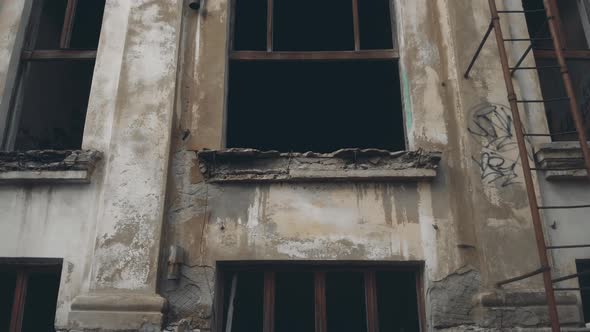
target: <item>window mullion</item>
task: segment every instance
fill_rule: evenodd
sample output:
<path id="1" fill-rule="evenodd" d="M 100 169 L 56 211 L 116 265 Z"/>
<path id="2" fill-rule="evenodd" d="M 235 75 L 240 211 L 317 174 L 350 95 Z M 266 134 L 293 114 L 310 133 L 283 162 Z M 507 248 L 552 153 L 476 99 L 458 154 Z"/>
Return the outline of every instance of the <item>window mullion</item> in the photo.
<path id="1" fill-rule="evenodd" d="M 360 49 L 360 36 L 359 19 L 358 4 L 358 0 L 352 0 L 353 19 L 354 35 L 354 47 L 355 51 L 359 51 Z"/>
<path id="2" fill-rule="evenodd" d="M 263 309 L 263 332 L 274 332 L 275 304 L 275 272 L 264 272 L 264 286 Z"/>
<path id="3" fill-rule="evenodd" d="M 70 47 L 70 42 L 73 28 L 74 20 L 76 9 L 78 2 L 78 0 L 68 0 L 66 8 L 62 30 L 60 40 L 60 48 L 64 49 Z"/>
<path id="4" fill-rule="evenodd" d="M 319 271 L 314 273 L 314 291 L 315 297 L 315 332 L 327 332 L 326 302 L 325 285 L 325 272 Z"/>
<path id="5" fill-rule="evenodd" d="M 24 307 L 26 295 L 27 287 L 28 276 L 26 272 L 22 270 L 17 272 L 17 276 L 14 295 L 14 299 L 11 313 L 10 332 L 21 332 Z"/>
<path id="6" fill-rule="evenodd" d="M 375 273 L 374 271 L 369 271 L 364 273 L 365 289 L 365 294 L 367 326 L 367 332 L 379 332 L 378 316 L 376 284 Z"/>
<path id="7" fill-rule="evenodd" d="M 266 46 L 267 52 L 272 52 L 273 50 L 273 13 L 274 9 L 273 8 L 274 0 L 267 0 L 267 29 Z"/>

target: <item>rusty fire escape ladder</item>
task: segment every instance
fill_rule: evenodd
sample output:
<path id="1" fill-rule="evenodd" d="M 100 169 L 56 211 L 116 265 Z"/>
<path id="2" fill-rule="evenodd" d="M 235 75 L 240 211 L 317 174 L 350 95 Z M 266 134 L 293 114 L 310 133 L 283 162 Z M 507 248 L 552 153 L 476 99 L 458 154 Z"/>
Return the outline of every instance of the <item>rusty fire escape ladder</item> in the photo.
<path id="1" fill-rule="evenodd" d="M 544 0 L 544 9 L 525 10 L 521 11 L 509 10 L 498 11 L 495 0 L 488 0 L 491 14 L 491 22 L 470 63 L 464 77 L 469 79 L 469 74 L 492 31 L 494 30 L 498 49 L 515 129 L 515 134 L 525 182 L 540 263 L 540 267 L 534 271 L 502 281 L 497 283 L 497 287 L 542 274 L 543 278 L 552 332 L 560 332 L 560 325 L 558 315 L 553 283 L 575 278 L 588 272 L 583 272 L 552 279 L 547 250 L 590 247 L 590 244 L 546 246 L 540 211 L 542 209 L 567 209 L 590 208 L 590 205 L 554 206 L 539 206 L 536 196 L 532 171 L 545 171 L 551 169 L 545 168 L 534 168 L 530 167 L 525 136 L 543 136 L 550 137 L 569 134 L 574 132 L 545 134 L 537 133 L 525 133 L 521 120 L 518 105 L 524 103 L 568 102 L 570 110 L 578 136 L 587 174 L 590 180 L 590 153 L 582 116 L 577 106 L 576 98 L 563 53 L 563 49 L 559 38 L 554 11 L 549 0 Z M 542 100 L 519 100 L 516 95 L 512 79 L 513 74 L 518 70 L 543 70 L 546 69 L 560 69 L 567 96 Z M 535 34 L 529 38 L 514 38 L 504 39 L 499 14 L 522 14 L 542 11 L 546 13 L 547 19 L 545 23 L 549 28 L 551 38 L 540 38 Z M 559 66 L 524 67 L 520 66 L 533 48 L 532 43 L 537 40 L 552 40 Z M 522 42 L 524 41 L 530 42 L 531 44 L 520 57 L 515 66 L 510 67 L 505 42 Z M 581 290 L 581 288 L 560 288 L 559 290 Z"/>

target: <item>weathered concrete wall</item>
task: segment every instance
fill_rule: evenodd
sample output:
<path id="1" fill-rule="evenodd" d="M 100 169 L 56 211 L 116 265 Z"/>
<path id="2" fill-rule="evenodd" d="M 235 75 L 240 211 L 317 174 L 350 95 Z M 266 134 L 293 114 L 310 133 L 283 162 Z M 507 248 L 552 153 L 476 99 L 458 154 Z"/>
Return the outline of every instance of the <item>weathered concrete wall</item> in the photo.
<path id="1" fill-rule="evenodd" d="M 485 47 L 470 79 L 461 76 L 489 23 L 490 16 L 486 1 L 396 1 L 401 58 L 400 67 L 406 127 L 410 149 L 443 151 L 438 177 L 432 182 L 396 183 L 218 184 L 205 183 L 191 150 L 224 148 L 225 55 L 228 10 L 226 1 L 215 0 L 206 2 L 206 15 L 187 12 L 185 19 L 177 118 L 173 128 L 172 167 L 168 195 L 166 241 L 168 245 L 179 245 L 185 249 L 184 277 L 178 282 L 162 280 L 162 292 L 170 301 L 171 321 L 191 316 L 195 326 L 208 327 L 211 311 L 214 263 L 219 260 L 342 260 L 425 261 L 426 297 L 430 329 L 480 325 L 489 328 L 502 328 L 500 312 L 511 306 L 527 306 L 527 301 L 488 307 L 476 300 L 479 293 L 496 292 L 494 282 L 538 268 L 533 232 L 510 116 L 497 50 L 493 38 Z M 518 313 L 510 319 L 516 326 L 531 327 L 547 323 L 538 307 L 527 321 L 520 324 Z M 539 92 L 535 75 L 518 76 L 523 93 L 531 95 Z M 542 288 L 539 277 L 510 286 L 521 293 Z M 524 118 L 527 125 L 546 130 L 544 115 L 538 111 L 535 116 Z M 507 36 L 526 32 L 525 21 L 521 20 L 505 30 Z M 565 301 L 568 313 L 577 310 L 576 304 Z M 446 312 L 458 312 L 456 317 L 444 317 Z M 493 163 L 502 160 L 501 168 Z M 500 129 L 491 131 L 492 124 Z M 196 295 L 186 296 L 188 290 Z M 539 303 L 531 300 L 531 307 Z M 572 322 L 580 318 L 574 314 Z"/>
<path id="2" fill-rule="evenodd" d="M 535 291 L 541 288 L 539 277 L 510 286 L 517 299 L 492 287 L 496 281 L 538 268 L 535 245 L 506 96 L 494 39 L 486 45 L 469 81 L 461 77 L 490 20 L 486 1 L 424 0 L 395 0 L 400 56 L 400 77 L 409 150 L 442 151 L 437 177 L 431 181 L 391 181 L 228 184 L 206 182 L 195 159 L 197 149 L 224 149 L 227 64 L 226 60 L 229 10 L 227 0 L 206 0 L 201 11 L 186 10 L 186 0 L 107 0 L 85 131 L 83 148 L 99 150 L 104 154 L 89 185 L 0 186 L 0 257 L 64 257 L 64 268 L 56 324 L 63 328 L 152 329 L 162 320 L 163 294 L 170 303 L 169 322 L 192 316 L 194 326 L 207 328 L 210 323 L 216 261 L 223 260 L 337 260 L 424 261 L 428 323 L 430 329 L 500 329 L 508 312 L 517 312 L 509 317 L 513 325 L 533 327 L 547 323 Z M 5 105 L 19 43 L 12 33 L 21 24 L 27 8 L 7 0 L 0 2 L 0 42 L 0 77 L 0 106 Z M 166 246 L 179 245 L 187 253 L 179 282 L 164 279 Z M 517 90 L 527 96 L 539 95 L 536 78 L 532 73 L 517 74 Z M 546 199 L 565 199 L 563 193 L 583 194 L 583 187 L 548 185 Z M 528 109 L 524 120 L 530 128 L 547 130 L 542 110 Z M 527 32 L 523 19 L 505 28 L 505 35 L 520 36 Z M 559 227 L 550 236 L 554 242 L 578 241 L 576 233 L 562 233 Z M 576 302 L 566 297 L 563 302 L 569 322 L 576 322 Z M 570 271 L 572 258 L 564 257 L 564 271 Z M 511 309 L 530 306 L 535 309 L 518 311 Z M 509 48 L 513 59 L 520 49 Z"/>
<path id="3" fill-rule="evenodd" d="M 177 72 L 177 52 L 183 1 L 169 0 L 107 0 L 83 140 L 83 148 L 101 151 L 103 158 L 97 165 L 90 183 L 81 185 L 61 184 L 0 185 L 0 257 L 56 257 L 65 259 L 57 308 L 56 325 L 61 328 L 128 330 L 158 328 L 162 321 L 165 302 L 156 292 L 156 284 L 170 146 L 170 128 L 174 112 Z M 19 34 L 27 19 L 26 1 L 1 0 L 0 5 L 0 54 L 4 55 L 0 61 L 0 96 L 3 106 L 10 96 L 9 88 L 14 82 L 14 57 L 20 55 Z"/>

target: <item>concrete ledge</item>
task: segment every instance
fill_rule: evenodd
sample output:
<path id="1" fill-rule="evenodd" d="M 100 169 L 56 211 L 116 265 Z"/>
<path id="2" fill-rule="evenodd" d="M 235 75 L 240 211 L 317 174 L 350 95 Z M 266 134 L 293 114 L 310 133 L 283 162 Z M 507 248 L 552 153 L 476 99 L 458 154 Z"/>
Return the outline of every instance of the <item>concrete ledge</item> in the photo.
<path id="1" fill-rule="evenodd" d="M 101 157 L 101 153 L 93 150 L 76 150 L 72 151 L 68 150 L 61 151 L 53 150 L 35 150 L 23 152 L 0 152 L 0 184 L 31 183 L 89 183 L 91 175 L 94 169 L 96 163 Z"/>
<path id="2" fill-rule="evenodd" d="M 117 331 L 138 330 L 147 325 L 157 327 L 161 327 L 163 323 L 164 311 L 166 307 L 166 300 L 158 295 L 112 294 L 77 296 L 72 303 L 68 319 L 68 324 L 71 328 L 94 329 L 99 329 Z"/>
<path id="3" fill-rule="evenodd" d="M 206 180 L 213 183 L 220 182 L 295 182 L 318 181 L 421 181 L 430 180 L 436 177 L 438 164 L 441 158 L 440 152 L 410 151 L 393 152 L 375 149 L 344 149 L 331 153 L 282 153 L 275 151 L 261 151 L 253 149 L 229 149 L 225 150 L 203 150 L 197 152 L 199 168 Z"/>
<path id="4" fill-rule="evenodd" d="M 537 146 L 537 151 L 535 155 L 536 161 L 540 168 L 546 168 L 551 170 L 544 171 L 546 180 L 572 180 L 587 179 L 587 176 L 579 142 L 553 142 L 551 143 L 541 144 Z"/>

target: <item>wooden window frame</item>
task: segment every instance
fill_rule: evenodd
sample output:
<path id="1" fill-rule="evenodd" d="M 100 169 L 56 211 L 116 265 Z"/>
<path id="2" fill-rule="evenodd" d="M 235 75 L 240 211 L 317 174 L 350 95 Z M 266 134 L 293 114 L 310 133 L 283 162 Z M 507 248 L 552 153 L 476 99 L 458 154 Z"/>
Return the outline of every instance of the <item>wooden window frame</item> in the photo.
<path id="1" fill-rule="evenodd" d="M 391 35 L 393 48 L 389 49 L 367 50 L 361 50 L 358 4 L 358 0 L 351 0 L 351 9 L 353 13 L 354 50 L 338 51 L 274 51 L 273 38 L 273 16 L 274 0 L 267 0 L 266 27 L 266 51 L 237 51 L 234 49 L 235 29 L 236 1 L 245 1 L 243 0 L 231 0 L 230 7 L 229 56 L 229 60 L 240 61 L 321 61 L 364 60 L 395 60 L 399 59 L 399 55 L 397 39 L 396 18 L 395 7 L 392 1 L 390 0 Z"/>
<path id="2" fill-rule="evenodd" d="M 222 332 L 228 332 L 223 330 L 225 315 L 224 304 L 225 280 L 229 273 L 236 273 L 242 271 L 256 271 L 264 273 L 263 297 L 263 332 L 275 332 L 275 310 L 276 272 L 303 271 L 312 272 L 314 276 L 314 306 L 315 332 L 327 332 L 326 287 L 326 272 L 356 272 L 363 273 L 366 310 L 366 316 L 367 332 L 379 332 L 378 307 L 377 293 L 376 272 L 390 271 L 413 272 L 415 276 L 415 283 L 419 324 L 420 331 L 426 331 L 426 321 L 423 274 L 424 268 L 423 262 L 407 262 L 395 264 L 385 262 L 381 263 L 363 263 L 319 262 L 315 263 L 305 262 L 221 262 L 217 263 L 216 287 L 214 303 L 213 331 Z"/>
<path id="3" fill-rule="evenodd" d="M 568 48 L 563 26 L 563 18 L 562 18 L 557 4 L 557 0 L 549 0 L 550 5 L 552 10 L 555 14 L 555 18 L 557 23 L 558 34 L 561 45 L 562 45 L 564 57 L 567 59 L 585 59 L 590 60 L 590 49 L 572 49 Z M 534 50 L 534 54 L 535 58 L 542 59 L 556 59 L 555 51 L 551 50 Z M 590 40 L 588 40 L 588 44 L 590 48 Z"/>
<path id="4" fill-rule="evenodd" d="M 20 61 L 16 78 L 16 84 L 11 96 L 9 108 L 9 121 L 4 127 L 0 128 L 0 150 L 13 150 L 19 125 L 20 116 L 19 114 L 23 96 L 24 83 L 30 71 L 30 63 L 38 61 L 96 61 L 97 49 L 74 49 L 70 48 L 76 13 L 76 10 L 79 0 L 67 0 L 63 24 L 60 36 L 58 49 L 36 49 L 35 45 L 43 8 L 45 1 L 53 1 L 51 0 L 32 0 L 34 1 L 25 33 L 25 38 L 20 57 Z"/>
<path id="5" fill-rule="evenodd" d="M 30 274 L 36 272 L 52 272 L 60 274 L 62 267 L 62 259 L 19 259 L 17 260 L 0 258 L 0 274 L 4 270 L 11 270 L 16 272 L 16 278 L 15 289 L 10 319 L 9 332 L 21 332 L 22 328 L 27 291 L 28 281 Z"/>

